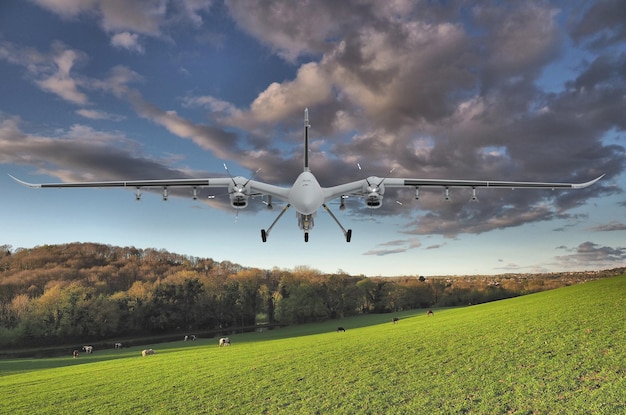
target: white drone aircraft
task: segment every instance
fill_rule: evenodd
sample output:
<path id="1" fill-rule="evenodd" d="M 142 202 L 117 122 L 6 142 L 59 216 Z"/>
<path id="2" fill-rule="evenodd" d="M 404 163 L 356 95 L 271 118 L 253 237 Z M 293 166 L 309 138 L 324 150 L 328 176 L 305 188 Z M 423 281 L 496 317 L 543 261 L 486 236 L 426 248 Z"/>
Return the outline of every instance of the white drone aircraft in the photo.
<path id="1" fill-rule="evenodd" d="M 309 231 L 314 227 L 314 218 L 321 206 L 326 210 L 341 229 L 348 243 L 351 239 L 352 229 L 346 230 L 327 206 L 328 201 L 340 198 L 340 210 L 345 208 L 344 199 L 349 196 L 356 196 L 364 198 L 367 208 L 374 209 L 381 207 L 386 187 L 392 188 L 407 187 L 415 189 L 415 199 L 419 198 L 420 188 L 439 187 L 445 190 L 445 201 L 450 199 L 450 188 L 472 188 L 471 201 L 478 201 L 476 189 L 484 187 L 520 188 L 580 189 L 593 185 L 605 175 L 581 184 L 563 183 L 494 181 L 397 178 L 369 176 L 368 178 L 331 187 L 322 187 L 310 170 L 308 160 L 308 133 L 310 126 L 308 116 L 308 109 L 304 109 L 304 168 L 291 187 L 282 187 L 242 177 L 197 178 L 85 182 L 31 184 L 10 176 L 22 185 L 33 188 L 117 187 L 134 188 L 137 201 L 141 196 L 141 188 L 161 188 L 163 199 L 167 200 L 169 187 L 192 187 L 194 200 L 198 197 L 198 188 L 227 188 L 231 206 L 237 210 L 247 207 L 249 198 L 267 196 L 266 206 L 272 210 L 272 198 L 285 202 L 285 206 L 267 230 L 261 229 L 262 242 L 266 242 L 271 231 L 277 222 L 291 206 L 295 208 L 299 228 L 304 231 L 304 240 L 308 243 Z"/>

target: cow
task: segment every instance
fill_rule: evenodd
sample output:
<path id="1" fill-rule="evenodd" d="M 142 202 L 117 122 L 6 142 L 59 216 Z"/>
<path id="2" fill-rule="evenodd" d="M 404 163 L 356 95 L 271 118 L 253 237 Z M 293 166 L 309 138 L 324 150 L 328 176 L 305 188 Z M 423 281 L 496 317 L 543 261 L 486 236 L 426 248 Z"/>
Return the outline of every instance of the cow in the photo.
<path id="1" fill-rule="evenodd" d="M 393 317 L 392 322 L 393 324 L 397 324 L 399 320 L 399 318 L 397 317 Z"/>
<path id="2" fill-rule="evenodd" d="M 93 346 L 89 345 L 87 345 L 83 346 L 82 350 L 89 354 L 93 353 Z"/>
<path id="3" fill-rule="evenodd" d="M 72 354 L 73 358 L 78 358 L 79 356 L 79 352 L 78 350 L 74 350 Z"/>
<path id="4" fill-rule="evenodd" d="M 344 327 L 338 327 L 336 331 L 339 332 L 344 332 L 346 331 Z"/>
<path id="5" fill-rule="evenodd" d="M 146 349 L 142 351 L 142 356 L 144 357 L 148 355 L 154 355 L 155 353 L 156 352 L 152 349 Z"/>
<path id="6" fill-rule="evenodd" d="M 184 337 L 184 341 L 189 341 L 187 340 L 194 341 L 196 340 L 196 335 L 187 335 Z"/>
<path id="7" fill-rule="evenodd" d="M 434 316 L 434 313 L 430 308 L 427 312 L 427 316 L 432 316 L 430 315 Z"/>
<path id="8" fill-rule="evenodd" d="M 231 344 L 230 339 L 227 337 L 221 337 L 219 341 L 219 347 L 226 346 L 230 346 Z"/>
<path id="9" fill-rule="evenodd" d="M 122 343 L 117 342 L 117 343 L 114 344 L 114 348 L 117 349 L 121 349 L 122 347 Z"/>

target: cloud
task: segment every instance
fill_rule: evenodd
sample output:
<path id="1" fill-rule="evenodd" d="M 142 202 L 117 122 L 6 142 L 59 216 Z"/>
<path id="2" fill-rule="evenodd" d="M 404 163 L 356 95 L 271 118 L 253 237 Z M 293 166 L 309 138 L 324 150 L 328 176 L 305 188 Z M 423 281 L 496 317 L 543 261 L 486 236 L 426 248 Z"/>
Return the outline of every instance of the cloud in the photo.
<path id="1" fill-rule="evenodd" d="M 116 34 L 111 37 L 111 45 L 117 48 L 120 48 L 139 53 L 144 53 L 144 48 L 139 42 L 139 35 L 126 32 L 122 32 Z"/>
<path id="2" fill-rule="evenodd" d="M 474 8 L 474 13 L 477 23 L 489 31 L 484 44 L 486 58 L 484 64 L 483 88 L 491 88 L 495 83 L 508 82 L 513 77 L 535 77 L 542 67 L 553 59 L 559 52 L 563 39 L 557 23 L 558 10 L 537 2 L 523 2 L 515 5 L 511 8 L 505 7 L 501 8 L 479 5 Z"/>
<path id="3" fill-rule="evenodd" d="M 17 117 L 2 117 L 0 121 L 0 163 L 9 163 L 35 166 L 40 174 L 47 174 L 58 178 L 63 181 L 105 180 L 180 177 L 190 177 L 195 174 L 206 176 L 206 172 L 185 172 L 166 167 L 173 160 L 148 157 L 141 153 L 141 145 L 119 133 L 114 133 L 96 130 L 86 125 L 76 124 L 63 131 L 58 131 L 56 136 L 47 136 L 31 134 L 21 129 L 21 120 Z"/>
<path id="4" fill-rule="evenodd" d="M 128 30 L 149 35 L 158 35 L 160 26 L 165 20 L 167 0 L 139 0 L 123 1 L 115 0 L 111 1 L 105 0 L 33 0 L 40 6 L 64 18 L 76 18 L 81 15 L 92 16 L 97 16 L 103 29 L 108 32 L 115 32 Z"/>
<path id="5" fill-rule="evenodd" d="M 119 121 L 125 118 L 119 115 L 111 114 L 103 111 L 84 109 L 80 109 L 75 112 L 85 118 L 96 120 L 110 120 Z"/>
<path id="6" fill-rule="evenodd" d="M 293 114 L 296 109 L 300 112 L 304 107 L 313 106 L 329 102 L 332 98 L 331 84 L 327 81 L 327 75 L 315 62 L 301 65 L 294 81 L 279 83 L 273 83 L 251 103 L 250 114 L 257 120 L 261 122 L 275 122 Z"/>
<path id="7" fill-rule="evenodd" d="M 366 252 L 362 255 L 386 256 L 387 255 L 402 253 L 414 249 L 418 248 L 423 244 L 417 239 L 411 239 L 407 240 L 397 240 L 389 241 L 385 243 L 377 245 L 378 248 L 373 249 Z"/>
<path id="8" fill-rule="evenodd" d="M 88 97 L 81 89 L 83 85 L 83 80 L 72 72 L 76 64 L 84 62 L 87 58 L 84 53 L 70 48 L 58 41 L 53 42 L 50 53 L 43 53 L 31 48 L 24 48 L 9 41 L 1 41 L 0 46 L 0 58 L 16 65 L 24 67 L 27 71 L 26 76 L 43 90 L 54 94 L 61 98 L 74 104 L 85 105 L 88 101 Z"/>
<path id="9" fill-rule="evenodd" d="M 602 246 L 592 242 L 588 241 L 580 244 L 577 248 L 567 250 L 574 253 L 567 255 L 554 257 L 564 266 L 571 268 L 579 268 L 596 269 L 604 267 L 612 267 L 619 264 L 623 264 L 626 259 L 626 247 L 614 247 Z"/>
<path id="10" fill-rule="evenodd" d="M 194 26 L 199 26 L 203 23 L 202 14 L 208 12 L 213 4 L 213 0 L 183 0 L 175 2 L 164 0 L 32 0 L 38 5 L 66 19 L 73 19 L 82 16 L 97 18 L 102 29 L 109 33 L 115 33 L 132 32 L 157 37 L 163 36 L 163 29 L 171 24 L 183 24 L 190 23 Z"/>
<path id="11" fill-rule="evenodd" d="M 614 221 L 611 222 L 604 225 L 600 225 L 593 227 L 589 228 L 590 231 L 603 232 L 618 231 L 622 231 L 626 230 L 626 224 Z"/>
<path id="12" fill-rule="evenodd" d="M 617 0 L 606 0 L 592 3 L 581 19 L 577 22 L 572 22 L 572 35 L 575 40 L 580 41 L 587 41 L 589 45 L 592 49 L 599 49 L 616 44 L 623 43 L 626 38 L 626 28 L 623 17 L 626 13 L 626 5 L 623 1 Z"/>
<path id="13" fill-rule="evenodd" d="M 79 72 L 88 55 L 59 44 L 48 54 L 0 40 L 0 59 L 27 68 L 28 78 L 41 88 L 74 104 L 85 105 L 88 91 L 103 91 L 131 103 L 136 114 L 202 149 L 254 171 L 261 166 L 260 180 L 289 184 L 301 170 L 302 109 L 309 106 L 313 134 L 311 164 L 321 184 L 330 185 L 357 179 L 356 160 L 366 167 L 367 174 L 383 175 L 395 166 L 394 175 L 409 177 L 555 181 L 587 181 L 606 172 L 608 180 L 622 174 L 626 165 L 625 146 L 606 140 L 606 133 L 626 131 L 626 81 L 624 73 L 626 54 L 599 51 L 575 62 L 572 79 L 563 79 L 564 88 L 558 92 L 541 91 L 539 80 L 543 71 L 564 53 L 566 33 L 557 26 L 563 16 L 546 2 L 521 2 L 504 6 L 491 2 L 460 8 L 457 3 L 321 1 L 313 3 L 270 1 L 261 3 L 250 1 L 226 1 L 227 9 L 239 27 L 295 68 L 295 75 L 259 88 L 256 96 L 242 104 L 214 95 L 188 93 L 178 101 L 184 108 L 163 107 L 149 100 L 139 73 L 126 66 L 115 66 L 104 79 L 92 79 Z M 453 188 L 451 203 L 443 203 L 441 191 L 425 191 L 411 213 L 392 202 L 396 198 L 413 199 L 412 191 L 387 193 L 378 215 L 417 215 L 407 219 L 406 232 L 413 235 L 437 234 L 453 237 L 462 233 L 479 233 L 540 221 L 576 218 L 571 212 L 591 198 L 620 192 L 603 180 L 590 188 L 576 191 L 509 191 L 492 189 L 481 191 L 479 204 L 469 204 L 469 193 Z M 188 1 L 181 6 L 163 1 L 106 2 L 99 0 L 42 0 L 37 3 L 65 18 L 96 15 L 102 28 L 127 49 L 139 46 L 139 36 L 163 37 L 176 34 L 164 29 L 186 22 L 205 35 L 204 18 L 212 2 Z M 603 34 L 602 14 L 593 5 L 572 28 L 580 39 L 592 39 Z M 400 245 L 369 252 L 379 256 L 409 247 Z M 621 30 L 613 17 L 605 15 L 612 34 L 618 35 Z M 188 113 L 200 108 L 208 112 L 200 123 Z M 81 108 L 80 115 L 95 118 L 106 115 Z M 78 162 L 67 159 L 52 159 L 61 166 Z M 607 2 L 613 11 L 620 11 L 617 2 Z"/>

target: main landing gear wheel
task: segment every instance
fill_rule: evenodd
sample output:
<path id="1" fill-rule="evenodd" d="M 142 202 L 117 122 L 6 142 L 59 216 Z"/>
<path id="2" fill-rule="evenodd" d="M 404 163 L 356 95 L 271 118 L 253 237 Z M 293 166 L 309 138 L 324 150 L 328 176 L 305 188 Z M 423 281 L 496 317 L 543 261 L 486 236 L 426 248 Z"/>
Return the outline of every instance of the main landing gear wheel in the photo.
<path id="1" fill-rule="evenodd" d="M 350 229 L 348 229 L 346 233 L 346 242 L 350 243 L 349 242 L 351 241 L 352 230 Z"/>
<path id="2" fill-rule="evenodd" d="M 267 240 L 267 234 L 265 229 L 262 229 L 261 232 L 262 242 L 266 242 Z"/>

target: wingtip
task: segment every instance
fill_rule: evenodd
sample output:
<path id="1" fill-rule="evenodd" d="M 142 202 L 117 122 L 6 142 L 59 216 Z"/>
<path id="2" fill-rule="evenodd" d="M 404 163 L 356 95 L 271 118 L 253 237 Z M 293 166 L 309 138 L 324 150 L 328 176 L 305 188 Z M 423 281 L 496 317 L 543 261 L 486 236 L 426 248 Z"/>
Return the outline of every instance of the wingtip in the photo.
<path id="1" fill-rule="evenodd" d="M 603 174 L 598 177 L 590 181 L 583 183 L 574 185 L 573 187 L 579 189 L 588 187 L 594 184 L 603 178 L 607 174 Z"/>
<path id="2" fill-rule="evenodd" d="M 9 176 L 10 177 L 17 182 L 22 185 L 31 188 L 39 188 L 42 186 L 39 184 L 35 184 L 27 182 L 24 181 L 17 178 L 10 174 L 8 174 Z"/>

